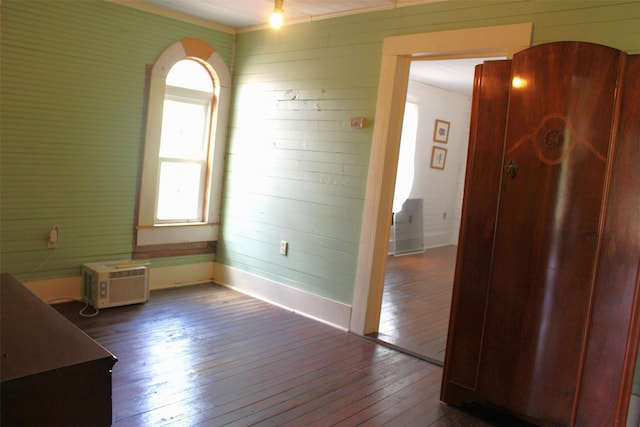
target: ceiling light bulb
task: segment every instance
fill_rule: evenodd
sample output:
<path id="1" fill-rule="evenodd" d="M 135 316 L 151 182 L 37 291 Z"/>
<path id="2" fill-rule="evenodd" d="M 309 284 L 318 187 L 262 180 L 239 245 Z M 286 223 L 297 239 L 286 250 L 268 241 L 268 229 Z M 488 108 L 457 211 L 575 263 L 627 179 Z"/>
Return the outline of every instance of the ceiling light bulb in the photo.
<path id="1" fill-rule="evenodd" d="M 281 12 L 274 12 L 271 17 L 270 19 L 270 23 L 271 27 L 275 29 L 279 29 L 282 25 L 283 21 L 283 16 Z"/>
<path id="2" fill-rule="evenodd" d="M 275 0 L 275 5 L 273 13 L 270 19 L 270 23 L 271 27 L 277 29 L 281 27 L 283 23 L 283 0 Z"/>

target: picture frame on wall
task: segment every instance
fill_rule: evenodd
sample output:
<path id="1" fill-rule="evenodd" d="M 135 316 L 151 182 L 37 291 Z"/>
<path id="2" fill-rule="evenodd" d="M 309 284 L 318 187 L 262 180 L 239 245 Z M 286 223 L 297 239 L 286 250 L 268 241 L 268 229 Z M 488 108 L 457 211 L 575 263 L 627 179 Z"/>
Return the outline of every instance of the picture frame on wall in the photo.
<path id="1" fill-rule="evenodd" d="M 442 147 L 434 146 L 433 145 L 430 166 L 431 168 L 436 169 L 444 170 L 445 166 L 447 153 L 447 149 Z"/>
<path id="2" fill-rule="evenodd" d="M 433 141 L 441 143 L 447 143 L 449 134 L 450 122 L 438 119 L 436 119 L 434 128 Z"/>

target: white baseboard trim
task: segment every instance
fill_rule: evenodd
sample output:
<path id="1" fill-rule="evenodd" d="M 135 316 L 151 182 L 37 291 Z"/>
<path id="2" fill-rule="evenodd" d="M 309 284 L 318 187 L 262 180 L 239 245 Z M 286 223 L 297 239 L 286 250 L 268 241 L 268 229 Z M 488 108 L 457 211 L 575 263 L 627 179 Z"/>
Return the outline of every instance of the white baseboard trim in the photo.
<path id="1" fill-rule="evenodd" d="M 351 306 L 320 296 L 285 285 L 281 283 L 232 267 L 214 262 L 214 281 L 219 284 L 250 296 L 267 302 L 343 330 L 348 331 L 351 314 Z"/>
<path id="2" fill-rule="evenodd" d="M 201 263 L 178 265 L 163 267 L 151 267 L 149 275 L 149 286 L 150 290 L 154 290 L 171 288 L 192 285 L 202 283 L 212 282 L 214 275 L 214 262 L 204 262 Z"/>
<path id="3" fill-rule="evenodd" d="M 427 236 L 424 236 L 424 248 L 427 249 L 435 247 L 438 247 L 452 245 L 452 237 L 451 233 L 445 233 L 443 234 L 435 234 Z M 454 246 L 458 243 L 453 243 Z"/>
<path id="4" fill-rule="evenodd" d="M 237 291 L 343 330 L 348 331 L 351 314 L 351 306 L 320 296 L 235 268 L 213 262 L 200 263 L 151 268 L 149 277 L 151 290 L 172 288 L 213 281 Z M 81 300 L 81 280 L 80 276 L 25 282 L 24 285 L 41 299 L 49 304 L 69 300 Z"/>
<path id="5" fill-rule="evenodd" d="M 205 262 L 200 263 L 179 265 L 162 267 L 154 267 L 150 268 L 149 277 L 149 286 L 150 290 L 154 290 L 186 286 L 201 283 L 213 282 L 214 262 Z M 24 285 L 41 299 L 49 304 L 62 302 L 65 300 L 81 300 L 81 276 L 68 277 L 25 282 Z"/>
<path id="6" fill-rule="evenodd" d="M 74 300 L 81 300 L 81 276 L 73 276 L 75 277 L 70 277 L 33 281 L 23 282 L 24 286 L 46 303 L 51 304 Z"/>

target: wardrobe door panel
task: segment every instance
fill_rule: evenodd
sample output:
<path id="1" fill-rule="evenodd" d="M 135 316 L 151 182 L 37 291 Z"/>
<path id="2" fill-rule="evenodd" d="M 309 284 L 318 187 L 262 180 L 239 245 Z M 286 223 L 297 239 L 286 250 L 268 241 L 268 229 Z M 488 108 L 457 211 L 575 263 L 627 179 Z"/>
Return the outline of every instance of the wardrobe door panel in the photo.
<path id="1" fill-rule="evenodd" d="M 640 55 L 628 56 L 622 93 L 622 101 L 616 149 L 612 168 L 606 219 L 595 294 L 576 425 L 585 426 L 615 425 L 623 425 L 626 418 L 638 344 L 638 287 L 640 283 Z"/>
<path id="2" fill-rule="evenodd" d="M 599 242 L 600 219 L 604 201 L 608 157 L 618 75 L 619 51 L 601 46 L 576 43 L 555 43 L 532 48 L 515 55 L 512 64 L 512 78 L 518 78 L 520 83 L 511 87 L 505 141 L 505 153 L 495 234 L 492 266 L 479 371 L 478 393 L 489 402 L 524 416 L 560 424 L 570 424 L 579 383 L 580 369 L 596 263 L 596 252 Z"/>
<path id="3" fill-rule="evenodd" d="M 448 381 L 443 382 L 443 400 L 460 400 L 460 393 L 475 389 L 485 307 L 484 303 L 488 286 L 499 185 L 509 85 L 510 61 L 491 61 L 477 67 L 472 105 L 472 114 L 470 128 L 470 137 L 460 235 L 474 235 L 475 239 L 460 239 L 458 249 L 453 300 L 446 354 L 446 366 Z M 465 325 L 457 329 L 458 324 Z"/>

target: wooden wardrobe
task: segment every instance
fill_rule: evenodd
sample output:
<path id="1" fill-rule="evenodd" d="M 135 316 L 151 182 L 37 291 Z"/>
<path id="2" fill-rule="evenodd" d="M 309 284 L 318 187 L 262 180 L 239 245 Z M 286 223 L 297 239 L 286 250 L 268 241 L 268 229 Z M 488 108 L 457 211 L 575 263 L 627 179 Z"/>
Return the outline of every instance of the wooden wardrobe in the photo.
<path id="1" fill-rule="evenodd" d="M 441 399 L 452 405 L 477 404 L 490 406 L 541 425 L 613 426 L 625 424 L 639 340 L 640 236 L 640 55 L 631 55 L 605 46 L 579 42 L 559 42 L 536 46 L 517 53 L 512 60 L 486 62 L 476 68 L 464 202 Z"/>

